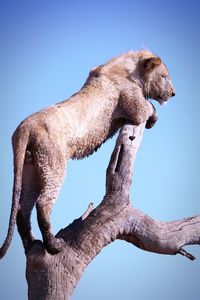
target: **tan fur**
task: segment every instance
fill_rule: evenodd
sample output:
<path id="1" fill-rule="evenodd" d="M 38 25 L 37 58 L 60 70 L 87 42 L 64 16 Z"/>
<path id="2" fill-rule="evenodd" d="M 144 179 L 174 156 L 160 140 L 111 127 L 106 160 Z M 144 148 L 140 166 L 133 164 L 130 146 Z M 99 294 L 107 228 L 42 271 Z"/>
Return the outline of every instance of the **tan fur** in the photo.
<path id="1" fill-rule="evenodd" d="M 62 249 L 63 241 L 55 238 L 51 232 L 50 219 L 51 208 L 58 195 L 65 173 L 67 159 L 79 159 L 89 155 L 116 132 L 122 125 L 128 122 L 137 125 L 147 121 L 147 127 L 152 127 L 157 119 L 154 108 L 146 99 L 150 97 L 162 103 L 175 94 L 167 69 L 158 57 L 146 50 L 134 52 L 129 52 L 111 60 L 106 64 L 92 69 L 86 82 L 80 91 L 67 100 L 44 109 L 32 115 L 23 121 L 16 130 L 13 136 L 14 162 L 14 175 L 13 206 L 7 238 L 1 250 L 0 257 L 4 255 L 9 245 L 12 235 L 15 220 L 17 216 L 18 229 L 25 247 L 34 239 L 31 231 L 30 220 L 31 210 L 36 202 L 38 221 L 43 237 L 44 243 L 49 251 L 56 252 Z"/>

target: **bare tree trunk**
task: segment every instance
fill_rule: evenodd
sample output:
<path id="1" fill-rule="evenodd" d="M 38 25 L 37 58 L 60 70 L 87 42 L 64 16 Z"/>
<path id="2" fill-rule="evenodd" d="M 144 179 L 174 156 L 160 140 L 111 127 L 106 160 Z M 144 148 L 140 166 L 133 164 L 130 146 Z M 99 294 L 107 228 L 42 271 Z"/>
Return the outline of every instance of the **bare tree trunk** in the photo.
<path id="1" fill-rule="evenodd" d="M 27 254 L 27 263 L 26 274 L 28 285 L 28 294 L 29 300 L 54 300 L 69 300 L 74 289 L 85 269 L 92 259 L 106 246 L 117 239 L 124 240 L 144 250 L 158 253 L 174 255 L 179 253 L 193 260 L 194 256 L 186 252 L 182 247 L 191 244 L 200 244 L 200 216 L 196 216 L 178 221 L 168 222 L 159 222 L 151 218 L 140 211 L 133 208 L 129 198 L 129 193 L 132 180 L 132 166 L 143 135 L 144 124 L 137 127 L 129 125 L 124 126 L 120 132 L 107 170 L 106 181 L 106 194 L 103 200 L 97 208 L 93 209 L 92 203 L 81 217 L 65 228 L 58 232 L 57 237 L 62 237 L 66 243 L 65 249 L 61 252 L 55 255 L 50 255 L 45 249 L 41 241 L 35 241 Z"/>

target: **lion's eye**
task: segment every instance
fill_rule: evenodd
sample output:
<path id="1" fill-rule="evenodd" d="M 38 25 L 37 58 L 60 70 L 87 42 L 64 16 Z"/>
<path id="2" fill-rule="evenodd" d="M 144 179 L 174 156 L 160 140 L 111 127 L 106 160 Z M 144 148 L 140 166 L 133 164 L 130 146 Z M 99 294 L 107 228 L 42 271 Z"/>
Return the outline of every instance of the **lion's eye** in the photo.
<path id="1" fill-rule="evenodd" d="M 162 78 L 166 78 L 167 76 L 163 74 L 161 76 Z"/>

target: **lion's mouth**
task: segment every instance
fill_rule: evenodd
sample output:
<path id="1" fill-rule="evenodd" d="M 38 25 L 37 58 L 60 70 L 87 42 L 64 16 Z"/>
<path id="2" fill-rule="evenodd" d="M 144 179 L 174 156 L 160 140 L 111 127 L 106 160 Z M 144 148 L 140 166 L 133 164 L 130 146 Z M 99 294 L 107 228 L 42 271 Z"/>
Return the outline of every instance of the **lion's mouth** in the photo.
<path id="1" fill-rule="evenodd" d="M 170 97 L 168 96 L 170 95 L 166 95 L 164 94 L 159 96 L 158 96 L 157 100 L 161 106 L 162 105 L 163 105 L 167 103 Z"/>
<path id="2" fill-rule="evenodd" d="M 158 96 L 155 98 L 151 98 L 149 99 L 150 103 L 153 99 L 153 101 L 157 101 L 160 105 L 164 105 L 169 101 L 170 97 L 166 95 L 164 95 L 160 96 L 162 95 Z"/>
<path id="3" fill-rule="evenodd" d="M 163 99 L 163 97 L 158 97 L 158 101 L 160 105 L 162 105 L 166 104 L 167 100 L 168 99 Z"/>
<path id="4" fill-rule="evenodd" d="M 167 104 L 168 100 L 164 100 L 162 101 L 161 101 L 158 103 L 162 106 Z"/>

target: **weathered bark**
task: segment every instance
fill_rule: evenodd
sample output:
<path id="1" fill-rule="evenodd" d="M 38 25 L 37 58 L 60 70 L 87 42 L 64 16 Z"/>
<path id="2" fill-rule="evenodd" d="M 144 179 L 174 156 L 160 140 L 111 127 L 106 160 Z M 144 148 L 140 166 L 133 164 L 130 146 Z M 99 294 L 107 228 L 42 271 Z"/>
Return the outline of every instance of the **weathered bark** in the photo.
<path id="1" fill-rule="evenodd" d="M 41 241 L 35 241 L 27 254 L 27 268 L 26 272 L 28 284 L 28 290 L 29 300 L 36 300 L 44 299 L 53 300 L 70 299 L 72 292 L 90 261 L 108 244 L 117 239 L 125 240 L 144 250 L 165 254 L 169 254 L 173 255 L 179 253 L 193 260 L 193 256 L 185 251 L 182 246 L 192 244 L 200 244 L 200 215 L 179 221 L 167 222 L 160 222 L 154 220 L 140 211 L 133 208 L 129 198 L 129 194 L 132 178 L 132 166 L 143 135 L 144 124 L 137 127 L 129 125 L 124 126 L 121 130 L 107 170 L 106 181 L 106 194 L 102 202 L 95 210 L 91 203 L 86 212 L 78 219 L 64 229 L 60 230 L 57 235 L 65 240 L 66 244 L 65 249 L 61 252 L 55 255 L 50 255 L 45 249 Z"/>

